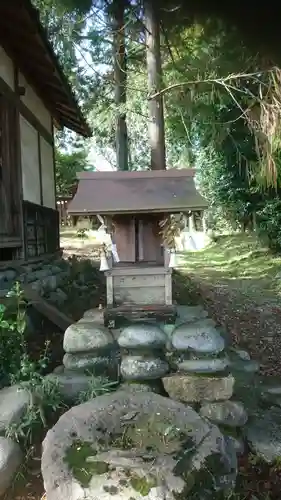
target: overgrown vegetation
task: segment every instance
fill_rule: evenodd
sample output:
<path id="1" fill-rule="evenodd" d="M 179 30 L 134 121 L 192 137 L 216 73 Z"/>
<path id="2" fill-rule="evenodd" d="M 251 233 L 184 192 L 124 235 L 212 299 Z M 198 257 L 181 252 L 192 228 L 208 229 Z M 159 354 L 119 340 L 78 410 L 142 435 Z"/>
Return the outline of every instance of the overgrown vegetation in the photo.
<path id="1" fill-rule="evenodd" d="M 77 178 L 76 173 L 87 169 L 87 151 L 81 145 L 77 151 L 69 152 L 63 152 L 59 149 L 57 149 L 56 154 L 56 187 L 58 196 L 71 196 L 74 194 L 77 182 Z"/>
<path id="2" fill-rule="evenodd" d="M 27 335 L 26 312 L 28 305 L 23 296 L 23 292 L 18 281 L 7 295 L 7 305 L 0 303 L 0 341 L 1 345 L 0 356 L 0 383 L 2 386 L 22 382 L 26 382 L 31 381 L 34 373 L 36 373 L 36 376 L 43 373 L 47 366 L 48 360 L 48 344 L 45 350 L 41 355 L 37 363 L 31 360 L 27 348 Z"/>
<path id="3" fill-rule="evenodd" d="M 20 389 L 27 391 L 29 398 L 29 404 L 26 411 L 21 420 L 20 424 L 11 424 L 5 434 L 20 443 L 27 449 L 34 443 L 35 437 L 41 428 L 47 427 L 48 418 L 56 413 L 62 406 L 59 390 L 56 384 L 44 377 L 48 364 L 49 359 L 48 354 L 48 344 L 46 344 L 45 349 L 40 355 L 37 361 L 33 361 L 28 350 L 27 339 L 26 310 L 28 305 L 24 299 L 20 284 L 16 283 L 12 289 L 8 294 L 7 299 L 9 299 L 8 305 L 0 304 L 0 342 L 1 346 L 0 355 L 0 379 L 2 387 L 9 385 L 17 384 Z"/>
<path id="4" fill-rule="evenodd" d="M 112 381 L 105 377 L 100 377 L 102 376 L 96 377 L 92 376 L 88 386 L 87 390 L 81 392 L 77 399 L 77 404 L 81 404 L 101 395 L 106 394 L 115 390 L 118 386 L 118 382 Z"/>

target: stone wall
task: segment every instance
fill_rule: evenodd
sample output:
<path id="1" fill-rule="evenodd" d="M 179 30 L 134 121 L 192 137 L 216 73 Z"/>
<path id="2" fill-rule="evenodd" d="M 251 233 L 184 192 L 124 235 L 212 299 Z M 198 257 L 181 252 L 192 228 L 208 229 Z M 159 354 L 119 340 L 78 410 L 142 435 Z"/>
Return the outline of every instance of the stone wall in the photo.
<path id="1" fill-rule="evenodd" d="M 49 260 L 43 260 L 35 263 L 25 264 L 18 266 L 8 265 L 10 266 L 0 268 L 0 299 L 6 296 L 16 281 L 28 284 L 42 296 L 50 297 L 54 299 L 54 301 L 59 298 L 62 300 L 66 300 L 66 296 L 61 288 L 60 288 L 64 281 L 69 276 L 70 268 L 68 262 L 61 259 L 51 259 Z"/>

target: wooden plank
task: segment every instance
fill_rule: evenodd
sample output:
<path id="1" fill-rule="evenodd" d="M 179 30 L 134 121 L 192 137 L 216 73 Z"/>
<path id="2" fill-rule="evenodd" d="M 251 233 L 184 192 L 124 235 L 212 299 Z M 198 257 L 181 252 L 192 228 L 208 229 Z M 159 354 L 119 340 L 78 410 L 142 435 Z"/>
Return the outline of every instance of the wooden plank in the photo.
<path id="1" fill-rule="evenodd" d="M 137 287 L 139 288 L 132 287 L 128 287 L 124 288 L 114 287 L 114 299 L 117 304 L 154 304 L 165 305 L 165 290 L 164 286 L 157 286 Z"/>
<path id="2" fill-rule="evenodd" d="M 40 296 L 36 291 L 32 289 L 30 285 L 22 285 L 25 297 L 31 304 L 33 307 L 50 321 L 64 331 L 72 324 L 74 323 L 74 320 L 66 315 L 62 312 L 57 309 L 56 307 L 49 303 Z"/>
<path id="3" fill-rule="evenodd" d="M 120 327 L 135 321 L 150 321 L 163 322 L 169 324 L 174 324 L 177 316 L 176 310 L 175 306 L 148 305 L 140 305 L 136 306 L 131 306 L 107 307 L 104 311 L 104 323 L 106 327 L 113 324 L 115 328 Z"/>
<path id="4" fill-rule="evenodd" d="M 171 269 L 165 269 L 164 266 L 153 266 L 155 265 L 150 266 L 147 264 L 141 264 L 137 263 L 139 264 L 133 264 L 130 266 L 115 265 L 111 270 L 112 275 L 115 276 L 120 276 L 127 275 L 125 276 L 134 275 L 163 275 L 171 273 Z"/>
<path id="5" fill-rule="evenodd" d="M 0 236 L 0 248 L 10 248 L 15 247 L 13 248 L 21 247 L 22 245 L 22 239 L 19 237 L 5 237 Z"/>
<path id="6" fill-rule="evenodd" d="M 165 283 L 165 274 L 147 275 L 146 277 L 145 269 L 143 275 L 130 275 L 126 276 L 126 271 L 123 276 L 114 276 L 113 280 L 114 288 L 118 287 L 119 288 L 137 288 L 144 287 L 148 288 L 152 286 L 157 286 L 164 287 Z M 167 275 L 170 277 L 172 275 Z"/>
<path id="7" fill-rule="evenodd" d="M 171 274 L 166 274 L 165 279 L 165 301 L 166 305 L 172 305 L 172 278 Z"/>
<path id="8" fill-rule="evenodd" d="M 31 124 L 50 145 L 53 145 L 53 139 L 52 135 L 40 122 L 30 109 L 21 101 L 19 96 L 14 92 L 4 80 L 0 76 L 0 92 L 11 102 L 17 107 L 21 115 Z"/>
<path id="9" fill-rule="evenodd" d="M 109 273 L 110 274 L 106 274 L 106 281 L 107 299 L 107 304 L 108 306 L 113 305 L 114 301 L 113 288 L 113 278 L 111 274 Z"/>

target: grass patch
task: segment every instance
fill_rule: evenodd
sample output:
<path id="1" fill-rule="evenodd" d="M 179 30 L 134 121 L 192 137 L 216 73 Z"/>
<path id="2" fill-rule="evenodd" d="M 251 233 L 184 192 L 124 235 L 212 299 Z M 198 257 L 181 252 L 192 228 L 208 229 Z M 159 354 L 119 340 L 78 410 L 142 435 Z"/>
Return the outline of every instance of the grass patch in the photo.
<path id="1" fill-rule="evenodd" d="M 201 280 L 213 285 L 226 285 L 229 287 L 238 289 L 240 294 L 244 294 L 249 297 L 257 303 L 263 303 L 269 300 L 279 302 L 281 295 L 281 276 L 277 277 L 281 270 L 281 256 L 272 254 L 267 248 L 263 247 L 254 235 L 246 234 L 236 234 L 234 235 L 220 236 L 204 250 L 196 252 L 189 252 L 184 255 L 183 260 L 183 272 L 187 272 Z"/>

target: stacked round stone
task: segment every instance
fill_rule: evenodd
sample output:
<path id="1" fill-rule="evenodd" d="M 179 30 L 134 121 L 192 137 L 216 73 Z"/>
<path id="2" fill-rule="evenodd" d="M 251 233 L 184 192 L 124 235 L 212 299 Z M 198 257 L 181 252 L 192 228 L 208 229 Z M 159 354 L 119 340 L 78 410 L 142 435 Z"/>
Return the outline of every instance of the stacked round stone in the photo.
<path id="1" fill-rule="evenodd" d="M 171 344 L 176 362 L 176 372 L 163 379 L 165 389 L 172 398 L 187 403 L 195 405 L 201 415 L 220 427 L 222 431 L 233 439 L 235 447 L 239 452 L 243 451 L 243 443 L 240 438 L 239 429 L 245 425 L 248 417 L 242 402 L 232 400 L 235 379 L 231 373 L 231 362 L 225 351 L 225 342 L 212 320 L 203 318 L 192 322 L 182 323 L 174 329 L 171 339 Z"/>
<path id="2" fill-rule="evenodd" d="M 65 332 L 63 346 L 66 354 L 64 355 L 63 362 L 66 371 L 78 371 L 97 376 L 109 377 L 111 379 L 116 380 L 119 369 L 118 364 L 119 356 L 117 356 L 118 352 L 118 346 L 109 330 L 101 324 L 96 323 L 88 319 L 84 318 L 68 327 Z"/>
<path id="3" fill-rule="evenodd" d="M 166 335 L 160 327 L 155 324 L 145 323 L 134 323 L 124 328 L 119 335 L 118 342 L 121 349 L 121 375 L 124 381 L 133 384 L 138 384 L 139 387 L 150 388 L 153 390 L 153 383 L 159 380 L 169 372 L 169 365 L 165 358 L 165 350 L 167 339 Z"/>
<path id="4" fill-rule="evenodd" d="M 168 393 L 173 397 L 188 403 L 199 403 L 202 401 L 214 401 L 231 399 L 233 391 L 234 379 L 228 372 L 228 360 L 224 352 L 225 346 L 225 342 L 216 328 L 213 321 L 206 318 L 202 318 L 193 322 L 180 324 L 173 332 L 171 339 L 171 346 L 174 351 L 174 355 L 176 367 L 176 373 L 164 379 L 164 386 Z"/>

